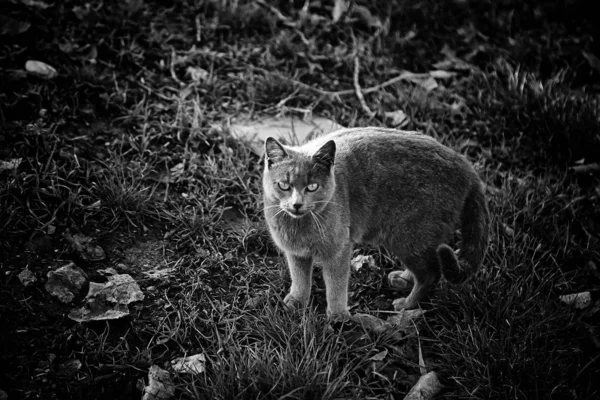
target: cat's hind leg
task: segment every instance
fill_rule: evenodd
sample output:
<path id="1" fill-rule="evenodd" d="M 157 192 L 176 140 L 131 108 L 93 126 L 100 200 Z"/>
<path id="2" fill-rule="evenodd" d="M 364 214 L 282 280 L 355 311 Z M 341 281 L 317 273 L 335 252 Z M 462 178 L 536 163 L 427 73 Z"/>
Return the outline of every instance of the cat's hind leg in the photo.
<path id="1" fill-rule="evenodd" d="M 423 256 L 413 256 L 408 258 L 405 263 L 409 272 L 405 274 L 403 278 L 402 275 L 405 271 L 400 274 L 401 280 L 411 276 L 414 285 L 408 297 L 396 299 L 393 303 L 395 310 L 408 309 L 413 309 L 418 307 L 418 302 L 423 299 L 429 290 L 436 284 L 440 277 L 441 272 L 435 251 L 427 251 Z"/>

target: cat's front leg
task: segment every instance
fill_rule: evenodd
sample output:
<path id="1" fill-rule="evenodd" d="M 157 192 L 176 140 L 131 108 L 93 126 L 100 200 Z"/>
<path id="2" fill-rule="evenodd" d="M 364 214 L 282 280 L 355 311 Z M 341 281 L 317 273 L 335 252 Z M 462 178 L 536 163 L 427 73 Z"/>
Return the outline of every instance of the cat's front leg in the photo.
<path id="1" fill-rule="evenodd" d="M 334 318 L 349 316 L 348 303 L 348 286 L 350 274 L 352 247 L 349 243 L 332 256 L 322 260 L 323 276 L 326 287 L 327 307 L 327 315 Z"/>
<path id="2" fill-rule="evenodd" d="M 313 266 L 312 257 L 308 256 L 309 257 L 300 256 L 286 252 L 286 257 L 291 277 L 291 287 L 288 295 L 284 298 L 284 302 L 288 307 L 295 308 L 305 308 L 309 300 L 312 282 L 312 274 Z"/>

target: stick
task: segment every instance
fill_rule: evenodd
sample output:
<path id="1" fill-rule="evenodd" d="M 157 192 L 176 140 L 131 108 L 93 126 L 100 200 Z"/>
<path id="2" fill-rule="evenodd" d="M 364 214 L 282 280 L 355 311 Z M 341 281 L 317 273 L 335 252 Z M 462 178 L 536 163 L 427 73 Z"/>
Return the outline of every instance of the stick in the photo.
<path id="1" fill-rule="evenodd" d="M 354 60 L 354 73 L 353 77 L 355 92 L 358 99 L 363 109 L 370 118 L 373 118 L 376 114 L 368 106 L 364 98 L 359 82 L 359 74 L 360 66 L 359 59 L 358 55 L 355 55 Z"/>

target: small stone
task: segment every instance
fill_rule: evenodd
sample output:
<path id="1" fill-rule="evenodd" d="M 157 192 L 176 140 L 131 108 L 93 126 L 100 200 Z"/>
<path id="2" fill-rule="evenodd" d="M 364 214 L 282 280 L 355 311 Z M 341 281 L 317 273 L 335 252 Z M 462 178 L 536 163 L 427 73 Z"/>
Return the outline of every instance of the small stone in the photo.
<path id="1" fill-rule="evenodd" d="M 53 296 L 57 297 L 62 303 L 70 303 L 77 297 L 82 296 L 87 290 L 89 286 L 89 279 L 86 273 L 81 268 L 77 267 L 73 262 L 53 271 L 48 272 L 48 280 L 44 288 Z"/>
<path id="2" fill-rule="evenodd" d="M 36 276 L 27 268 L 24 269 L 24 270 L 19 273 L 18 277 L 21 282 L 23 286 L 27 287 L 36 282 L 37 280 Z"/>

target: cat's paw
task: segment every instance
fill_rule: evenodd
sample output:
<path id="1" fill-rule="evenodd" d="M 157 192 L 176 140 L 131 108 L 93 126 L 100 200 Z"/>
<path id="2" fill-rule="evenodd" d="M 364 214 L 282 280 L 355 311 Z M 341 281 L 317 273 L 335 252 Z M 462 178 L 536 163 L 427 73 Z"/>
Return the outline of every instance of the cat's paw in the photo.
<path id="1" fill-rule="evenodd" d="M 413 309 L 417 308 L 417 304 L 415 302 L 415 304 L 408 302 L 407 298 L 398 298 L 393 301 L 394 310 L 396 311 L 400 311 L 404 309 Z"/>
<path id="2" fill-rule="evenodd" d="M 289 293 L 284 299 L 284 303 L 285 305 L 288 309 L 293 310 L 301 309 L 306 307 L 307 301 L 300 298 L 294 294 L 293 293 Z"/>
<path id="3" fill-rule="evenodd" d="M 388 275 L 388 279 L 390 286 L 400 289 L 407 289 L 412 287 L 412 277 L 408 271 L 393 271 Z"/>

